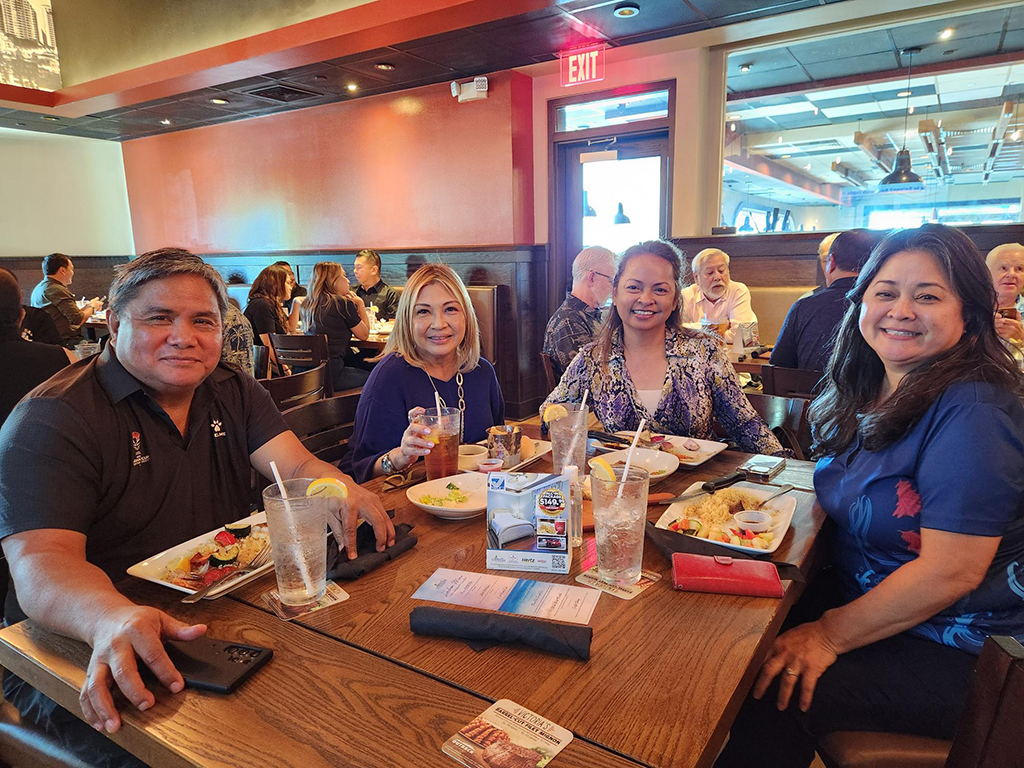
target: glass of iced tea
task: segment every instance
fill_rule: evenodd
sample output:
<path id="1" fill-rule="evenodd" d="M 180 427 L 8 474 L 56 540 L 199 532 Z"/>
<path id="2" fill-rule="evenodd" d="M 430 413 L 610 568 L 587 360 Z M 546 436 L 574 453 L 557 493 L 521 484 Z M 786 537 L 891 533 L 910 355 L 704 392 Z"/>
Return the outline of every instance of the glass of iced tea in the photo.
<path id="1" fill-rule="evenodd" d="M 426 471 L 428 480 L 451 476 L 458 473 L 458 453 L 462 423 L 462 414 L 458 408 L 442 407 L 440 411 L 436 408 L 427 408 L 424 413 L 414 417 L 414 421 L 430 428 L 431 434 L 425 437 L 434 445 L 425 459 Z"/>

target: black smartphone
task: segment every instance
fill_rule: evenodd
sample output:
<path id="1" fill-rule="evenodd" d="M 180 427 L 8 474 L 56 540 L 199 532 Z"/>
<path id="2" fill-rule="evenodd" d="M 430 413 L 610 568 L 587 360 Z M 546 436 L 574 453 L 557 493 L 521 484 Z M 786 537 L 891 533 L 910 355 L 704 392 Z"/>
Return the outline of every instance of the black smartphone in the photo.
<path id="1" fill-rule="evenodd" d="M 272 649 L 213 639 L 204 636 L 192 641 L 168 641 L 164 645 L 170 659 L 184 679 L 186 686 L 222 693 L 230 693 L 269 661 L 273 655 Z"/>

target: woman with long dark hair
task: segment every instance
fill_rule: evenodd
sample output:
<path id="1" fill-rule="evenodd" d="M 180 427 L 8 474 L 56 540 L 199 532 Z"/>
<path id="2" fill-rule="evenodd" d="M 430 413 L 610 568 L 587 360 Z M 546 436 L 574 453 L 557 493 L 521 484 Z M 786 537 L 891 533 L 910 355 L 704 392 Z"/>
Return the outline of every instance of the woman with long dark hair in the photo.
<path id="1" fill-rule="evenodd" d="M 891 234 L 877 246 L 853 288 L 826 375 L 826 388 L 810 410 L 819 461 L 814 477 L 818 501 L 834 522 L 833 569 L 806 594 L 794 612 L 809 619 L 778 636 L 752 692 L 764 702 L 747 702 L 718 765 L 809 766 L 816 737 L 835 731 L 887 731 L 953 739 L 978 652 L 988 634 L 1024 637 L 1024 396 L 1021 374 L 996 333 L 992 315 L 996 297 L 989 271 L 969 238 L 950 226 L 926 225 Z"/>
<path id="2" fill-rule="evenodd" d="M 334 262 L 320 262 L 314 266 L 309 285 L 309 293 L 301 309 L 301 317 L 305 325 L 305 333 L 309 335 L 323 334 L 327 336 L 329 355 L 329 372 L 336 392 L 361 386 L 366 382 L 370 372 L 358 368 L 346 367 L 345 360 L 352 338 L 364 340 L 369 336 L 369 322 L 363 302 L 353 294 L 345 271 L 341 264 Z"/>
<path id="3" fill-rule="evenodd" d="M 622 253 L 613 282 L 613 306 L 597 339 L 579 352 L 541 408 L 541 413 L 552 403 L 580 402 L 585 390 L 590 389 L 589 404 L 607 432 L 636 429 L 642 417 L 652 432 L 711 439 L 713 414 L 742 451 L 775 455 L 784 449 L 742 392 L 736 373 L 718 340 L 707 333 L 683 328 L 680 308 L 682 257 L 675 245 L 658 239 L 633 246 Z"/>
<path id="4" fill-rule="evenodd" d="M 277 334 L 294 333 L 297 329 L 298 316 L 296 312 L 294 323 L 284 310 L 283 303 L 291 297 L 291 289 L 295 285 L 290 269 L 276 264 L 267 267 L 258 274 L 249 291 L 247 305 L 244 313 L 252 326 L 256 344 L 270 346 L 269 334 Z"/>

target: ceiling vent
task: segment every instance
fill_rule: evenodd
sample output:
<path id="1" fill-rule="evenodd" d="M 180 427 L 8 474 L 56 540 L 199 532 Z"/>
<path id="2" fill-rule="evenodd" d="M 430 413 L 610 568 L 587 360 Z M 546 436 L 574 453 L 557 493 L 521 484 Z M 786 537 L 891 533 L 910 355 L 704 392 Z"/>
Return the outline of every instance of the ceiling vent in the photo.
<path id="1" fill-rule="evenodd" d="M 284 103 L 290 103 L 312 98 L 321 98 L 322 94 L 306 91 L 281 84 L 249 92 L 248 94 L 271 100 Z"/>

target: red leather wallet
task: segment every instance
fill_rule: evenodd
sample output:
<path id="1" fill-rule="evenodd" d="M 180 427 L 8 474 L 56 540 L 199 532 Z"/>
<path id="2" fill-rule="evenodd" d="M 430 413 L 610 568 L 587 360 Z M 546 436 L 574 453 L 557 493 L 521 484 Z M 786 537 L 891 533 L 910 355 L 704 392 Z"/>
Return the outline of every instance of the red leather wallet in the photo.
<path id="1" fill-rule="evenodd" d="M 784 590 L 777 570 L 772 562 L 719 556 L 709 556 L 677 552 L 672 555 L 673 589 L 687 591 L 778 598 L 783 597 Z"/>

